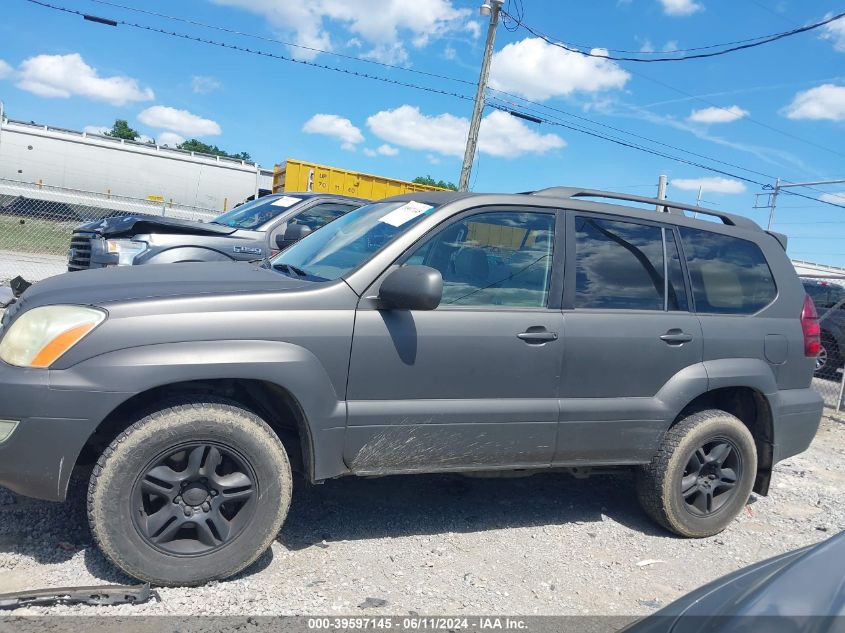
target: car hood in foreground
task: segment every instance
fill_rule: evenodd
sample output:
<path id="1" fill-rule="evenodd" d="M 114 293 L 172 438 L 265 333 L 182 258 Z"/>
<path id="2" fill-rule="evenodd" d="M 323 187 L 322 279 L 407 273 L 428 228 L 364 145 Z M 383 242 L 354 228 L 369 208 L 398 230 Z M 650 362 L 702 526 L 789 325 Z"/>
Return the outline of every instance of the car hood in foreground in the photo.
<path id="1" fill-rule="evenodd" d="M 18 311 L 25 305 L 27 309 L 41 305 L 64 304 L 91 305 L 103 305 L 114 302 L 187 296 L 257 292 L 277 292 L 315 286 L 313 282 L 295 279 L 280 273 L 248 263 L 229 262 L 207 263 L 186 263 L 140 266 L 114 267 L 81 271 L 63 274 L 40 281 L 27 290 L 17 304 L 13 304 L 10 309 Z"/>
<path id="2" fill-rule="evenodd" d="M 189 220 L 175 218 L 144 216 L 128 216 L 126 217 L 112 217 L 85 224 L 75 230 L 80 231 L 89 231 L 94 232 L 104 237 L 129 237 L 142 234 L 161 233 L 203 235 L 230 235 L 238 229 L 232 227 Z"/>
<path id="3" fill-rule="evenodd" d="M 739 570 L 689 593 L 663 609 L 625 629 L 626 633 L 654 633 L 661 632 L 686 633 L 734 631 L 738 630 L 829 631 L 824 623 L 841 622 L 845 615 L 845 531 L 821 543 L 790 552 Z"/>

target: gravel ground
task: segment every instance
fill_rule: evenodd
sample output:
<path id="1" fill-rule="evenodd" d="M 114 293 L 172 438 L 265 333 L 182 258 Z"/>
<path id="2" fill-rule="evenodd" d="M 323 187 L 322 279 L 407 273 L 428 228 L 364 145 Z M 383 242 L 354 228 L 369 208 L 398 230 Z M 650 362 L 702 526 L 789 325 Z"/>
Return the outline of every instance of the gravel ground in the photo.
<path id="1" fill-rule="evenodd" d="M 630 475 L 597 476 L 586 481 L 555 473 L 512 479 L 483 479 L 454 476 L 420 476 L 333 480 L 315 488 L 298 480 L 288 520 L 271 551 L 237 578 L 195 589 L 160 589 L 161 601 L 137 606 L 28 608 L 12 614 L 171 614 L 186 615 L 379 614 L 566 614 L 646 615 L 694 588 L 731 571 L 782 552 L 820 541 L 845 529 L 845 418 L 826 417 L 810 450 L 777 466 L 770 497 L 754 497 L 730 529 L 715 537 L 701 540 L 677 539 L 651 524 L 638 508 Z M 92 543 L 83 511 L 84 482 L 76 481 L 67 505 L 28 500 L 0 488 L 0 591 L 75 585 L 132 582 L 109 565 Z"/>

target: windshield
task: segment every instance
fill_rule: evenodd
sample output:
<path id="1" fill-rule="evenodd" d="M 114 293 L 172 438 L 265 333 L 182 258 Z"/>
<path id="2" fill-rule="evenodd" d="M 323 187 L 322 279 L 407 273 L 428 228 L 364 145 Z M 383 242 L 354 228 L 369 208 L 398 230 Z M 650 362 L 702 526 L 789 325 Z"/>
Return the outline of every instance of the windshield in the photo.
<path id="1" fill-rule="evenodd" d="M 301 202 L 303 198 L 289 195 L 263 197 L 238 206 L 216 218 L 213 223 L 240 229 L 256 229 L 278 216 L 297 203 Z"/>
<path id="2" fill-rule="evenodd" d="M 272 266 L 277 270 L 291 270 L 302 276 L 325 280 L 335 280 L 345 275 L 357 267 L 432 211 L 434 207 L 425 203 L 399 201 L 369 204 L 349 213 L 309 235 L 271 260 Z"/>

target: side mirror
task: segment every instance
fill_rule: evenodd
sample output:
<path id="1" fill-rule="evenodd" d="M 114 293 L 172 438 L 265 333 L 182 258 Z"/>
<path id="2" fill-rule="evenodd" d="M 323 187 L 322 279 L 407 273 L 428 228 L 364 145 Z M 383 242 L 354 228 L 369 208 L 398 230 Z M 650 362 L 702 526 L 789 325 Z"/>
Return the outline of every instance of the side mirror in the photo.
<path id="1" fill-rule="evenodd" d="M 312 231 L 307 225 L 301 224 L 288 224 L 284 234 L 276 236 L 276 245 L 279 250 L 283 250 L 310 234 Z"/>
<path id="2" fill-rule="evenodd" d="M 443 280 L 440 272 L 430 267 L 421 265 L 402 266 L 393 271 L 384 279 L 379 292 L 379 301 L 380 309 L 415 310 L 433 310 L 438 307 L 442 298 L 443 286 Z"/>

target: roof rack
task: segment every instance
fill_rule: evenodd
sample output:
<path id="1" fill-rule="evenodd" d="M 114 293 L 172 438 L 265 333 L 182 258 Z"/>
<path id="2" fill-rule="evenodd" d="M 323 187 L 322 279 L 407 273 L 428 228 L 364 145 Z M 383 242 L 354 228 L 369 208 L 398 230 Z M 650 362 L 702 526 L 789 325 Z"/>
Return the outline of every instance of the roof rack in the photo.
<path id="1" fill-rule="evenodd" d="M 678 213 L 682 211 L 689 211 L 718 218 L 726 225 L 760 229 L 758 225 L 751 220 L 745 217 L 674 201 L 599 190 L 585 189 L 570 187 L 553 187 L 525 193 L 529 195 L 569 199 L 576 198 L 602 198 L 650 204 L 665 207 L 669 213 Z"/>

